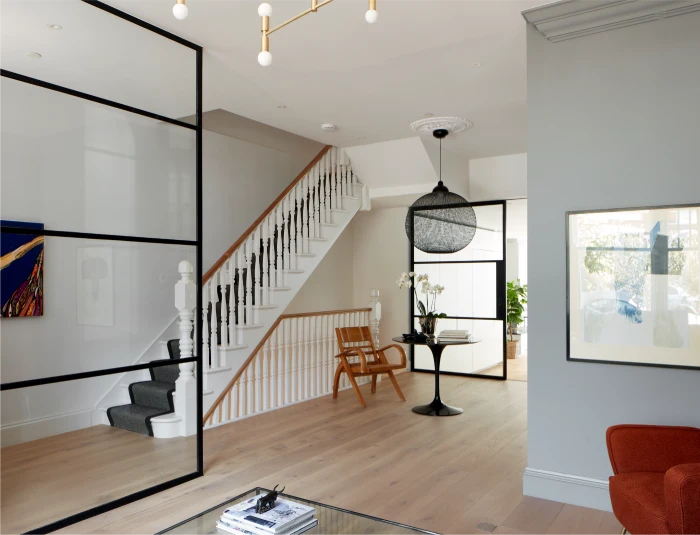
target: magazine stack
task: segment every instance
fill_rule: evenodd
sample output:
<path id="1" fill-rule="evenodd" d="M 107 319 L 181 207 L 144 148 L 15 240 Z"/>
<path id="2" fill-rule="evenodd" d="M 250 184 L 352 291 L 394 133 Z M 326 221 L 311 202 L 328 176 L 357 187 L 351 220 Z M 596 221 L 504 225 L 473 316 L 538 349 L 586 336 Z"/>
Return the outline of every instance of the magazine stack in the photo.
<path id="1" fill-rule="evenodd" d="M 467 330 L 442 330 L 438 336 L 438 339 L 447 341 L 452 340 L 464 340 L 469 341 L 471 338 L 471 333 Z"/>
<path id="2" fill-rule="evenodd" d="M 315 512 L 314 508 L 278 497 L 275 502 L 275 506 L 260 513 L 256 513 L 256 504 L 261 496 L 256 496 L 225 510 L 216 526 L 221 530 L 239 535 L 297 535 L 305 532 L 316 526 L 318 521 L 314 518 Z"/>

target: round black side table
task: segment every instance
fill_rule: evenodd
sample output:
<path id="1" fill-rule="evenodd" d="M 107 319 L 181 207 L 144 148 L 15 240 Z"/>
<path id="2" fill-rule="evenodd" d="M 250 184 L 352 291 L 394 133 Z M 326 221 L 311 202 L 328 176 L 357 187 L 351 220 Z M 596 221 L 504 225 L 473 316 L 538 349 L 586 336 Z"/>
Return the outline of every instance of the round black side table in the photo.
<path id="1" fill-rule="evenodd" d="M 435 393 L 434 400 L 429 404 L 412 407 L 412 411 L 418 414 L 430 416 L 449 416 L 462 414 L 463 409 L 447 405 L 443 403 L 440 397 L 440 365 L 442 353 L 445 347 L 456 345 L 465 345 L 478 343 L 478 341 L 470 340 L 443 340 L 437 339 L 424 342 L 405 341 L 402 337 L 394 337 L 392 340 L 399 343 L 413 345 L 421 345 L 428 346 L 432 353 L 434 361 L 435 377 Z"/>

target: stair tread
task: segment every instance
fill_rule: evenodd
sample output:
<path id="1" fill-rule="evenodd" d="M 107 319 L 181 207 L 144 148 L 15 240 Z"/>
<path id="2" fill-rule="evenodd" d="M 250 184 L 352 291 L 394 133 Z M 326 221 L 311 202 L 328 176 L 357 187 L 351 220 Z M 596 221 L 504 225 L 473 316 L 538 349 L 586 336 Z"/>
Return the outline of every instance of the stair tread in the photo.
<path id="1" fill-rule="evenodd" d="M 127 404 L 108 408 L 107 413 L 111 425 L 115 427 L 149 436 L 153 436 L 152 429 L 146 422 L 155 416 L 166 414 L 173 411 L 133 404 Z"/>
<path id="2" fill-rule="evenodd" d="M 272 287 L 267 290 L 271 291 L 287 291 L 291 290 L 291 287 L 286 287 Z"/>
<path id="3" fill-rule="evenodd" d="M 320 224 L 321 226 L 338 227 L 339 225 L 335 223 L 333 223 L 321 222 Z"/>
<path id="4" fill-rule="evenodd" d="M 282 269 L 284 270 L 280 270 L 285 273 L 298 274 L 304 273 L 304 270 L 298 269 Z"/>
<path id="5" fill-rule="evenodd" d="M 171 393 L 175 391 L 175 384 L 155 381 L 145 381 L 143 382 L 133 383 L 130 388 L 130 393 L 134 404 L 141 406 L 150 407 L 163 411 L 170 411 L 173 409 L 170 397 Z"/>
<path id="6" fill-rule="evenodd" d="M 297 256 L 302 257 L 306 257 L 310 258 L 318 256 L 314 253 L 293 253 Z"/>
<path id="7" fill-rule="evenodd" d="M 316 237 L 309 238 L 309 241 L 319 241 L 321 242 L 328 241 L 328 238 L 317 237 Z"/>

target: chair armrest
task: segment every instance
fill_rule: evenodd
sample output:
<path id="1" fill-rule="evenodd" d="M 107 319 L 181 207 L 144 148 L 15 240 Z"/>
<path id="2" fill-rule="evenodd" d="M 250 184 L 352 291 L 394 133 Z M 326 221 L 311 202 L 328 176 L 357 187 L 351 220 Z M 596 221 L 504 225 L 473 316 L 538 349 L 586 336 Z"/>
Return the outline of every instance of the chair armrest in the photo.
<path id="1" fill-rule="evenodd" d="M 355 355 L 359 356 L 360 360 L 361 368 L 360 367 L 361 373 L 367 373 L 368 369 L 367 368 L 367 361 L 365 352 L 361 349 L 357 348 L 349 348 L 337 355 L 336 354 L 336 358 L 339 358 L 343 356 L 347 357 Z"/>
<path id="2" fill-rule="evenodd" d="M 406 362 L 407 360 L 405 351 L 403 347 L 398 344 L 390 344 L 378 350 L 378 353 L 383 354 L 385 350 L 389 349 L 394 348 L 398 350 L 401 358 L 401 367 L 406 367 Z"/>
<path id="3" fill-rule="evenodd" d="M 700 533 L 700 462 L 675 466 L 667 471 L 664 478 L 664 488 L 667 518 L 671 533 L 688 534 L 695 534 Z"/>
<path id="4" fill-rule="evenodd" d="M 700 462 L 700 429 L 688 427 L 641 425 L 617 425 L 609 428 L 606 433 L 607 446 L 612 467 L 615 474 L 634 472 L 647 472 L 664 473 L 674 466 L 682 464 Z"/>

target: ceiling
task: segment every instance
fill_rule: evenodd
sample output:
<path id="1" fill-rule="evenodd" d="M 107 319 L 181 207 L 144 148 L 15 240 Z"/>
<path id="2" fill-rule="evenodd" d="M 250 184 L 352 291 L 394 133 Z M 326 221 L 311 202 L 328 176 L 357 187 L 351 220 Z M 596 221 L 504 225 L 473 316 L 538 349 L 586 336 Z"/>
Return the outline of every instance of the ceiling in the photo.
<path id="1" fill-rule="evenodd" d="M 445 149 L 473 158 L 526 152 L 526 69 L 525 24 L 520 11 L 541 4 L 544 0 L 378 0 L 379 21 L 371 26 L 364 21 L 365 1 L 339 0 L 271 35 L 272 66 L 264 68 L 257 64 L 260 32 L 256 0 L 189 0 L 189 17 L 181 22 L 172 17 L 173 0 L 106 0 L 111 5 L 205 46 L 204 110 L 222 109 L 321 142 L 346 147 L 415 136 L 407 126 L 427 113 L 465 117 L 475 122 L 473 129 L 445 140 Z M 57 83 L 68 75 L 90 74 L 84 85 L 96 93 L 102 84 L 107 97 L 118 100 L 116 74 L 133 86 L 132 101 L 146 88 L 151 94 L 148 104 L 167 116 L 190 115 L 193 85 L 191 51 L 174 51 L 167 41 L 147 32 L 126 30 L 123 21 L 109 23 L 101 13 L 84 14 L 96 8 L 71 0 L 3 0 L 3 68 L 27 68 L 36 75 L 43 69 L 51 72 Z M 272 26 L 308 8 L 308 0 L 273 0 Z M 322 133 L 319 124 L 329 122 L 338 125 L 338 132 Z M 41 60 L 27 60 L 25 51 L 36 51 L 45 55 Z M 46 28 L 48 23 L 64 25 L 60 32 Z M 64 50 L 55 47 L 62 42 L 71 42 Z M 76 58 L 82 63 L 80 73 L 76 72 Z"/>

